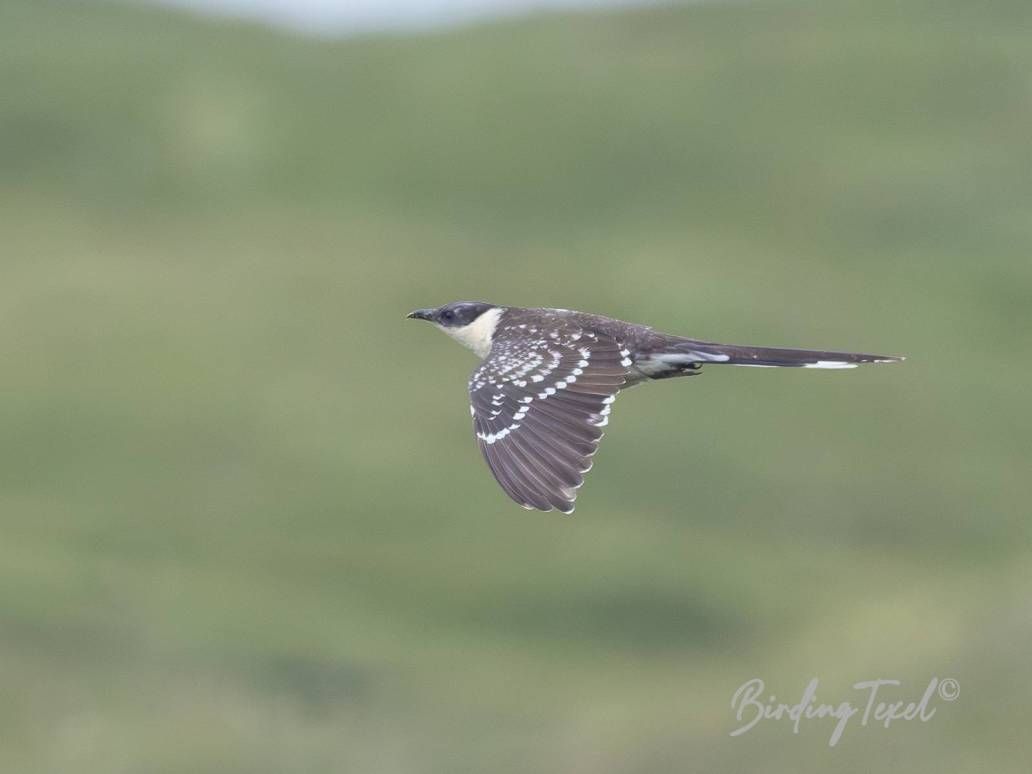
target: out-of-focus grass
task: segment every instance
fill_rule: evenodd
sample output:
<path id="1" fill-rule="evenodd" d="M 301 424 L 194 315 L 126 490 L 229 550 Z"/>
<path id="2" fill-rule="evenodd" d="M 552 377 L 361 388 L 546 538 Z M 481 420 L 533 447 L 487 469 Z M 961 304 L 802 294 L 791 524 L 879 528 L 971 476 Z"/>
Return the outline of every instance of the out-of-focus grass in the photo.
<path id="1" fill-rule="evenodd" d="M 1026 3 L 783 2 L 551 17 L 423 37 L 324 42 L 116 5 L 6 0 L 0 6 L 0 355 L 0 530 L 0 769 L 19 772 L 546 771 L 1023 771 L 1029 673 L 1030 291 L 1032 287 L 1032 16 Z M 708 369 L 702 378 L 641 388 L 623 397 L 573 519 L 519 511 L 494 484 L 471 442 L 464 392 L 471 356 L 402 316 L 411 308 L 464 297 L 590 309 L 712 339 L 908 353 L 906 365 L 832 374 Z M 751 676 L 793 702 L 811 675 L 822 677 L 821 699 L 843 701 L 854 681 L 895 676 L 917 694 L 932 675 L 958 678 L 963 695 L 926 724 L 849 730 L 837 749 L 825 747 L 831 725 L 766 726 L 732 740 L 731 693 Z"/>

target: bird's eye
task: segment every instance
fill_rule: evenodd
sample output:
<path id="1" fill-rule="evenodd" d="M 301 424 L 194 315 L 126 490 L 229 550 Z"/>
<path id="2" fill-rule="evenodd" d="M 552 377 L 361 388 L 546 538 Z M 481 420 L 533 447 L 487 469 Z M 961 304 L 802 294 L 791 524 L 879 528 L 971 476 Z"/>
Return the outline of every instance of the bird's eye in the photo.
<path id="1" fill-rule="evenodd" d="M 454 313 L 450 310 L 446 310 L 446 311 L 442 313 L 442 319 L 449 320 L 450 320 L 454 317 Z"/>

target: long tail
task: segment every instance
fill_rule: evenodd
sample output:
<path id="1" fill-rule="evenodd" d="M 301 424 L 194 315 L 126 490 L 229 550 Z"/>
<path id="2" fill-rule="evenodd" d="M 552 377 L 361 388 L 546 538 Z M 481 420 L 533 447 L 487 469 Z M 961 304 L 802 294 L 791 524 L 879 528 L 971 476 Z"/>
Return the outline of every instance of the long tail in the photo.
<path id="1" fill-rule="evenodd" d="M 830 369 L 854 368 L 861 363 L 886 363 L 902 361 L 904 357 L 848 352 L 760 347 L 722 344 L 690 340 L 677 344 L 676 352 L 698 357 L 699 362 L 758 367 L 796 367 Z"/>
<path id="2" fill-rule="evenodd" d="M 905 357 L 848 352 L 759 347 L 723 344 L 686 339 L 679 339 L 663 353 L 656 353 L 651 356 L 671 365 L 694 363 L 715 363 L 742 366 L 765 367 L 796 367 L 826 369 L 854 368 L 863 363 L 887 363 L 903 361 Z"/>

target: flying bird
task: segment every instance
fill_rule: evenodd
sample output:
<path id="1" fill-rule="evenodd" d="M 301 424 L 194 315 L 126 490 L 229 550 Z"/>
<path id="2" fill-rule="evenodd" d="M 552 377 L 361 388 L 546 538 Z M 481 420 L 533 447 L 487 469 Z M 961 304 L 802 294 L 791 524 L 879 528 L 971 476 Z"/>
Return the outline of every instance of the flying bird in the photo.
<path id="1" fill-rule="evenodd" d="M 622 390 L 646 381 L 699 374 L 703 364 L 828 369 L 855 368 L 858 364 L 899 362 L 903 357 L 844 352 L 727 345 L 662 333 L 648 326 L 566 309 L 505 307 L 483 302 L 457 301 L 437 308 L 417 309 L 408 318 L 428 321 L 483 359 L 469 379 L 470 409 L 477 443 L 493 475 L 509 497 L 527 509 L 573 513 L 576 494 L 601 439 L 616 395 Z"/>

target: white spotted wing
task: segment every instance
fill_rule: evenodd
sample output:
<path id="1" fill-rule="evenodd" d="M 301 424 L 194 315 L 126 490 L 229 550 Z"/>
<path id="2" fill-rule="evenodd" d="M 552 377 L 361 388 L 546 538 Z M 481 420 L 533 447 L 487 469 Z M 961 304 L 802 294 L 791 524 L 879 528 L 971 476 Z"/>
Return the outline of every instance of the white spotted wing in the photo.
<path id="1" fill-rule="evenodd" d="M 625 383 L 629 359 L 619 343 L 601 334 L 573 330 L 545 337 L 497 334 L 491 351 L 471 377 L 469 385 L 473 423 L 478 446 L 497 481 L 512 499 L 527 509 L 573 511 L 576 494 L 601 439 L 615 395 Z"/>

